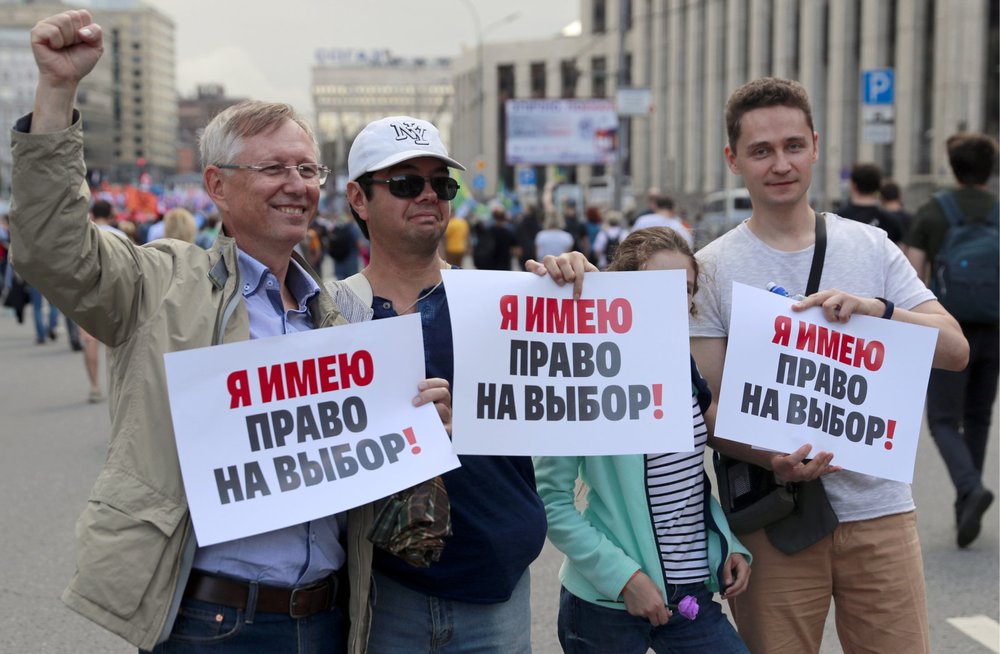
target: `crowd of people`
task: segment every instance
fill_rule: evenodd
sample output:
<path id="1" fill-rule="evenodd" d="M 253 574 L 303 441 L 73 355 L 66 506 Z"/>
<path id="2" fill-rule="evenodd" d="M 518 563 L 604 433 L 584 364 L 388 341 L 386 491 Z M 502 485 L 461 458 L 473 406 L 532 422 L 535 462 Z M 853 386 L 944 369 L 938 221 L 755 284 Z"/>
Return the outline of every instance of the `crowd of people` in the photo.
<path id="1" fill-rule="evenodd" d="M 450 215 L 459 185 L 449 172 L 465 168 L 449 155 L 434 124 L 402 115 L 372 121 L 356 138 L 348 155 L 347 217 L 316 219 L 322 185 L 327 177 L 310 124 L 287 104 L 247 101 L 223 111 L 205 128 L 200 145 L 205 189 L 219 215 L 201 227 L 185 209 L 169 211 L 144 244 L 109 219 L 109 206 L 79 191 L 85 178 L 83 121 L 75 106 L 76 88 L 101 57 L 105 35 L 86 10 L 72 10 L 41 20 L 30 33 L 39 79 L 33 113 L 19 119 L 11 132 L 14 176 L 9 230 L 0 223 L 6 278 L 16 275 L 79 326 L 93 399 L 103 396 L 96 369 L 98 342 L 109 348 L 107 377 L 115 393 L 109 455 L 77 528 L 77 569 L 62 599 L 70 608 L 147 652 L 531 652 L 530 567 L 547 537 L 564 555 L 557 633 L 565 652 L 818 652 L 831 599 L 844 652 L 929 652 L 928 611 L 911 486 L 841 469 L 828 451 L 772 452 L 715 437 L 715 416 L 728 343 L 734 282 L 763 288 L 773 280 L 801 298 L 792 310 L 820 307 L 829 322 L 863 315 L 937 329 L 927 416 L 955 484 L 958 546 L 973 542 L 993 497 L 981 480 L 989 419 L 997 388 L 997 323 L 953 317 L 926 285 L 954 227 L 947 204 L 923 206 L 907 222 L 900 207 L 876 207 L 900 197 L 870 166 L 855 166 L 848 217 L 813 210 L 808 195 L 819 147 L 808 97 L 800 83 L 769 77 L 736 88 L 725 106 L 726 163 L 750 190 L 754 214 L 741 225 L 694 253 L 692 233 L 670 197 L 654 189 L 647 212 L 633 221 L 567 200 L 561 206 L 511 217 L 501 204 L 474 225 Z M 516 266 L 571 286 L 577 299 L 597 271 L 681 270 L 687 275 L 694 451 L 621 456 L 459 456 L 461 466 L 441 475 L 452 532 L 438 561 L 420 568 L 372 544 L 373 505 L 206 547 L 195 539 L 174 441 L 163 357 L 164 353 L 413 314 L 421 317 L 426 377 L 414 390 L 414 404 L 432 404 L 449 433 L 454 382 L 453 330 L 441 271 L 469 262 L 479 268 L 508 271 Z M 705 447 L 763 467 L 784 484 L 818 483 L 827 520 L 819 524 L 801 510 L 779 537 L 767 527 L 735 535 L 703 469 Z M 996 197 L 983 188 L 998 159 L 995 141 L 980 135 L 961 135 L 947 144 L 959 188 L 952 197 L 967 222 L 995 225 Z M 580 481 L 587 488 L 587 507 L 575 504 Z M 53 338 L 55 324 L 43 321 L 39 339 Z M 729 600 L 735 624 L 730 623 L 716 597 Z M 333 275 L 323 275 L 325 256 L 333 258 Z"/>

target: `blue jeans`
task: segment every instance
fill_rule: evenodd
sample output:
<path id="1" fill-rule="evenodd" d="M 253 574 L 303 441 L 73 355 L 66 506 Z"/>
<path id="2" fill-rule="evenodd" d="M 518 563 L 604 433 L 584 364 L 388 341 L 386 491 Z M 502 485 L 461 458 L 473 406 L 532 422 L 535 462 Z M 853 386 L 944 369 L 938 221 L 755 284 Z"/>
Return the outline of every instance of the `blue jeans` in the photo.
<path id="1" fill-rule="evenodd" d="M 442 599 L 416 592 L 378 573 L 374 575 L 374 607 L 371 633 L 367 650 L 369 654 L 417 654 L 421 653 L 448 654 L 468 653 L 485 654 L 531 654 L 530 583 L 529 572 L 525 571 L 508 601 L 497 604 L 474 604 Z"/>
<path id="2" fill-rule="evenodd" d="M 342 654 L 346 651 L 347 621 L 341 608 L 336 608 L 304 618 L 292 618 L 288 614 L 256 613 L 251 606 L 246 610 L 190 599 L 183 599 L 169 639 L 154 648 L 151 654 L 254 654 L 264 652 L 271 654 Z M 141 654 L 150 654 L 141 650 Z"/>
<path id="3" fill-rule="evenodd" d="M 997 396 L 998 380 L 1000 373 L 1000 338 L 997 326 L 961 324 L 970 347 L 969 363 L 965 369 L 956 372 L 937 369 L 931 369 L 927 398 L 927 414 L 929 429 L 943 458 L 958 496 L 957 501 L 982 484 L 981 479 L 994 403 Z"/>
<path id="4" fill-rule="evenodd" d="M 49 306 L 48 320 L 47 325 L 44 319 L 43 303 L 46 301 L 43 295 L 33 287 L 29 286 L 28 291 L 32 303 L 33 311 L 34 323 L 36 331 L 36 340 L 44 343 L 50 332 L 54 331 L 58 323 L 59 315 L 60 315 L 58 310 L 50 301 Z"/>
<path id="5" fill-rule="evenodd" d="M 558 638 L 565 654 L 644 654 L 651 648 L 658 654 L 724 654 L 749 653 L 734 627 L 722 612 L 721 605 L 713 600 L 713 594 L 702 584 L 669 586 L 669 603 L 674 607 L 685 595 L 694 595 L 701 609 L 694 620 L 685 619 L 675 608 L 666 626 L 653 627 L 646 619 L 630 615 L 626 610 L 601 606 L 578 598 L 564 588 L 560 591 L 560 607 L 558 619 Z"/>

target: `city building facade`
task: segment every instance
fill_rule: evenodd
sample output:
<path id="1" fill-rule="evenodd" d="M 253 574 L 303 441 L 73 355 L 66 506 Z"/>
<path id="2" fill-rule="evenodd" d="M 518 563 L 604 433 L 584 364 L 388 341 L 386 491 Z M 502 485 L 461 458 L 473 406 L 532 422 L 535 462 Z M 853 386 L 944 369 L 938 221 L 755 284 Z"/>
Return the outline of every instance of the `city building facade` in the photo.
<path id="1" fill-rule="evenodd" d="M 812 189 L 815 205 L 829 209 L 845 199 L 847 172 L 855 161 L 875 161 L 904 188 L 908 204 L 916 204 L 936 185 L 950 183 L 944 143 L 953 132 L 967 129 L 997 135 L 1000 104 L 998 97 L 998 4 L 990 0 L 580 0 L 580 35 L 526 43 L 487 44 L 481 52 L 464 52 L 455 61 L 456 152 L 465 162 L 475 157 L 475 134 L 486 134 L 486 166 L 497 172 L 487 177 L 491 194 L 501 180 L 507 188 L 517 184 L 516 171 L 505 165 L 500 138 L 503 128 L 503 102 L 508 98 L 615 97 L 617 88 L 649 88 L 654 109 L 650 114 L 623 119 L 621 129 L 629 146 L 623 159 L 626 205 L 641 198 L 647 188 L 656 187 L 676 196 L 687 210 L 696 211 L 703 195 L 741 185 L 724 165 L 724 106 L 730 92 L 747 81 L 769 75 L 798 79 L 810 93 L 821 148 Z M 890 143 L 870 143 L 864 112 L 863 73 L 879 69 L 892 69 L 894 97 Z M 610 167 L 577 166 L 574 170 L 541 171 L 584 185 L 605 188 L 612 178 Z M 478 108 L 480 87 L 484 109 Z"/>
<path id="2" fill-rule="evenodd" d="M 30 45 L 30 30 L 40 19 L 67 9 L 66 5 L 57 1 L 27 3 L 10 1 L 0 4 L 0 102 L 0 123 L 8 130 L 19 117 L 32 111 L 37 80 L 37 71 Z M 80 85 L 77 104 L 88 133 L 87 154 L 88 174 L 94 179 L 101 179 L 114 169 L 114 131 L 111 114 L 113 91 L 111 60 L 103 57 L 93 71 Z M 10 197 L 11 156 L 9 139 L 5 138 L 0 143 L 0 198 Z"/>
<path id="3" fill-rule="evenodd" d="M 85 5 L 105 31 L 105 53 L 95 68 L 80 84 L 77 101 L 87 135 L 86 160 L 90 181 L 95 184 L 105 180 L 116 182 L 137 182 L 142 173 L 150 173 L 151 179 L 160 179 L 174 172 L 177 165 L 177 105 L 174 46 L 174 25 L 172 20 L 152 7 L 137 0 L 95 0 Z M 37 74 L 30 46 L 30 29 L 41 19 L 68 9 L 84 7 L 84 3 L 65 3 L 52 0 L 37 2 L 5 0 L 0 6 L 0 117 L 8 127 L 17 116 L 31 111 Z M 9 144 L 6 139 L 0 147 L 0 195 L 9 194 Z"/>
<path id="4" fill-rule="evenodd" d="M 316 114 L 315 124 L 322 151 L 322 159 L 340 179 L 336 186 L 341 187 L 347 171 L 347 155 L 354 138 L 370 121 L 390 115 L 406 115 L 427 120 L 438 126 L 446 143 L 452 131 L 453 88 L 451 74 L 451 60 L 446 58 L 399 58 L 384 50 L 328 49 L 316 51 L 316 62 L 312 69 L 312 95 Z"/>
<path id="5" fill-rule="evenodd" d="M 146 173 L 152 180 L 161 180 L 174 173 L 177 166 L 178 100 L 176 89 L 175 28 L 172 19 L 151 6 L 136 0 L 104 0 L 103 4 L 94 2 L 90 9 L 95 19 L 105 29 L 105 50 L 110 56 L 113 89 L 111 114 L 114 128 L 114 180 L 124 182 L 138 180 Z"/>
<path id="6" fill-rule="evenodd" d="M 196 174 L 200 178 L 201 166 L 199 151 L 199 142 L 202 132 L 212 118 L 225 109 L 246 99 L 227 97 L 223 84 L 199 84 L 193 97 L 179 99 L 178 107 L 177 174 L 182 175 Z"/>

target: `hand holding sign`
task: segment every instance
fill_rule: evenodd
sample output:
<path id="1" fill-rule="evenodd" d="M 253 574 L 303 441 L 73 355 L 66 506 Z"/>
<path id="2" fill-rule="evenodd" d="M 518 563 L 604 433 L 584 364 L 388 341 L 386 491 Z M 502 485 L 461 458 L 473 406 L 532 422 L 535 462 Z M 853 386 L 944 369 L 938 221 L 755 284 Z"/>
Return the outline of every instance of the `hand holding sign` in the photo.
<path id="1" fill-rule="evenodd" d="M 839 471 L 841 467 L 830 465 L 834 455 L 829 452 L 820 452 L 810 460 L 805 460 L 812 448 L 812 444 L 805 444 L 790 454 L 775 454 L 771 460 L 771 468 L 778 480 L 783 483 L 792 482 L 810 481 L 829 473 Z"/>
<path id="2" fill-rule="evenodd" d="M 851 316 L 856 314 L 874 317 L 881 317 L 885 307 L 881 300 L 874 298 L 863 298 L 835 289 L 829 289 L 815 293 L 792 305 L 793 311 L 802 311 L 814 306 L 819 306 L 823 309 L 824 317 L 831 322 L 847 323 Z"/>
<path id="3" fill-rule="evenodd" d="M 937 332 L 926 327 L 857 315 L 876 309 L 868 300 L 835 290 L 814 294 L 794 307 L 789 299 L 741 284 L 734 284 L 732 316 L 716 426 L 716 436 L 793 455 L 776 455 L 772 460 L 773 469 L 787 481 L 814 478 L 830 470 L 830 453 L 843 468 L 908 483 L 912 477 L 925 394 Z M 805 442 L 823 451 L 812 461 L 804 464 Z M 840 323 L 852 315 L 849 324 Z"/>
<path id="4" fill-rule="evenodd" d="M 598 272 L 598 268 L 591 263 L 582 253 L 576 251 L 562 254 L 557 257 L 550 255 L 545 256 L 542 263 L 530 259 L 526 261 L 525 266 L 526 271 L 542 276 L 548 276 L 560 286 L 569 283 L 573 283 L 573 299 L 579 299 L 582 295 L 585 272 Z"/>
<path id="5" fill-rule="evenodd" d="M 447 270 L 442 272 L 449 301 L 455 353 L 455 385 L 462 390 L 455 404 L 454 448 L 457 453 L 507 455 L 587 455 L 692 451 L 693 445 L 685 272 L 678 270 L 609 273 L 587 276 L 587 298 L 572 298 L 573 289 L 529 273 Z"/>
<path id="6" fill-rule="evenodd" d="M 446 431 L 450 436 L 452 418 L 451 395 L 447 380 L 439 378 L 428 378 L 418 384 L 419 395 L 413 399 L 413 406 L 421 406 L 432 402 Z"/>
<path id="7" fill-rule="evenodd" d="M 424 379 L 423 343 L 419 317 L 415 315 L 165 354 L 165 361 L 174 430 L 184 484 L 198 543 L 203 546 L 276 529 L 337 513 L 394 493 L 458 466 L 442 423 L 450 423 L 450 394 L 445 379 Z"/>

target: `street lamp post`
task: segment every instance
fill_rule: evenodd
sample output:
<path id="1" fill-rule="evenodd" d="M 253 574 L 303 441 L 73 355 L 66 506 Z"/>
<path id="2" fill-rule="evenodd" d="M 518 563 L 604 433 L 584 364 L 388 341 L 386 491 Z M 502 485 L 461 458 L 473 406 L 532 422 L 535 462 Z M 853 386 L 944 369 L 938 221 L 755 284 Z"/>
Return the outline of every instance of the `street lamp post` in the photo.
<path id="1" fill-rule="evenodd" d="M 476 160 L 483 159 L 485 155 L 484 133 L 485 129 L 485 75 L 484 38 L 491 30 L 515 20 L 520 16 L 520 12 L 514 12 L 490 24 L 484 30 L 479 13 L 472 0 L 459 0 L 468 9 L 473 19 L 476 33 L 476 64 L 477 76 L 475 96 L 475 100 L 477 115 L 476 140 L 477 145 Z M 476 190 L 476 196 L 480 195 L 480 191 Z"/>

